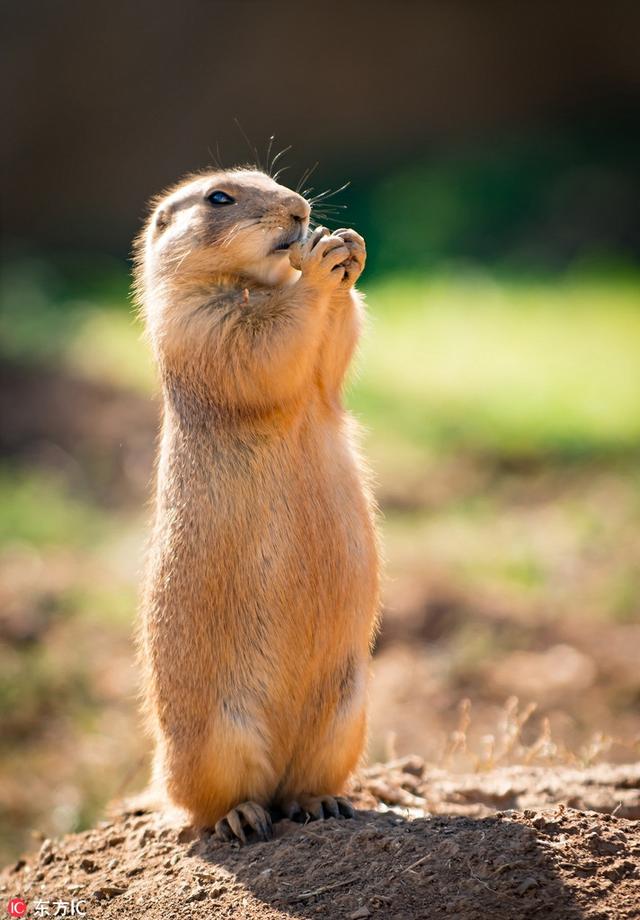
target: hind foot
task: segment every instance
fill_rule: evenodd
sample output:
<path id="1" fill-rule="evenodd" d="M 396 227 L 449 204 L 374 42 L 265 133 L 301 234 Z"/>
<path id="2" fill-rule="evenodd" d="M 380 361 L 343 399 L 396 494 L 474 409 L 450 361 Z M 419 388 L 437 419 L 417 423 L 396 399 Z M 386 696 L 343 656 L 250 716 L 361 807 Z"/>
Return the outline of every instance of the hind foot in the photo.
<path id="1" fill-rule="evenodd" d="M 270 815 L 260 804 L 249 801 L 237 806 L 228 812 L 226 816 L 219 820 L 214 827 L 217 838 L 224 841 L 231 841 L 238 838 L 242 843 L 246 843 L 246 837 L 245 830 L 253 830 L 260 840 L 270 840 L 274 834 Z"/>
<path id="2" fill-rule="evenodd" d="M 315 796 L 307 795 L 302 795 L 293 800 L 283 803 L 282 810 L 285 816 L 293 821 L 320 820 L 332 817 L 337 818 L 354 818 L 355 810 L 346 797 L 326 795 Z"/>

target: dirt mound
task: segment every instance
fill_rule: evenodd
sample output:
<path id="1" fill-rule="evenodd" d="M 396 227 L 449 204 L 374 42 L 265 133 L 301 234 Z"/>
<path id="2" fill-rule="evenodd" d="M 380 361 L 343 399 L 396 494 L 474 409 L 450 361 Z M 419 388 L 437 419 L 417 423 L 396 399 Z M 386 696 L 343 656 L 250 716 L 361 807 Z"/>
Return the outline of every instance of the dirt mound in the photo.
<path id="1" fill-rule="evenodd" d="M 43 843 L 38 856 L 20 861 L 0 874 L 0 889 L 5 900 L 20 897 L 28 904 L 25 916 L 67 916 L 147 918 L 187 917 L 260 919 L 313 917 L 400 920 L 412 918 L 541 918 L 555 920 L 640 917 L 640 824 L 618 814 L 640 815 L 640 768 L 596 768 L 588 771 L 511 768 L 472 778 L 429 773 L 415 757 L 368 769 L 354 785 L 354 801 L 363 809 L 353 821 L 337 820 L 299 825 L 285 820 L 276 825 L 276 840 L 244 846 L 221 844 L 206 832 L 196 832 L 175 814 L 120 813 L 91 831 Z M 529 809 L 494 811 L 526 795 Z M 597 812 L 566 807 L 567 798 L 596 806 Z"/>

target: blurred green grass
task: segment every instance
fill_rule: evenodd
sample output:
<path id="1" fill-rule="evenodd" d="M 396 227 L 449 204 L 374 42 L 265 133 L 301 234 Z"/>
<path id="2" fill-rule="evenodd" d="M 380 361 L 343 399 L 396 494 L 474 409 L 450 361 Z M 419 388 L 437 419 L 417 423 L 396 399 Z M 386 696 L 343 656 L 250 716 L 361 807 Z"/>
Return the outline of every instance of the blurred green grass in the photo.
<path id="1" fill-rule="evenodd" d="M 585 457 L 595 454 L 637 450 L 640 432 L 640 283 L 633 280 L 619 281 L 569 278 L 563 281 L 515 283 L 478 275 L 460 279 L 443 277 L 430 279 L 391 278 L 372 287 L 368 293 L 372 319 L 361 362 L 361 373 L 350 393 L 350 403 L 371 431 L 435 451 L 468 451 L 499 456 Z"/>
<path id="2" fill-rule="evenodd" d="M 0 546 L 19 544 L 40 548 L 55 546 L 82 546 L 92 543 L 105 534 L 105 516 L 84 500 L 72 494 L 60 478 L 48 472 L 4 466 L 0 471 Z"/>
<path id="3" fill-rule="evenodd" d="M 397 275 L 365 286 L 371 320 L 356 375 L 349 389 L 348 401 L 375 438 L 396 442 L 398 450 L 414 448 L 438 452 L 460 450 L 497 456 L 583 457 L 636 450 L 640 440 L 640 275 L 628 273 L 607 276 L 575 275 L 522 281 L 461 269 L 454 273 L 425 276 Z M 124 280 L 112 266 L 87 283 L 90 296 L 81 301 L 76 288 L 52 279 L 52 267 L 34 261 L 13 268 L 5 282 L 1 332 L 2 351 L 17 361 L 48 360 L 63 364 L 88 377 L 149 393 L 154 387 L 154 373 L 141 328 L 123 294 Z"/>

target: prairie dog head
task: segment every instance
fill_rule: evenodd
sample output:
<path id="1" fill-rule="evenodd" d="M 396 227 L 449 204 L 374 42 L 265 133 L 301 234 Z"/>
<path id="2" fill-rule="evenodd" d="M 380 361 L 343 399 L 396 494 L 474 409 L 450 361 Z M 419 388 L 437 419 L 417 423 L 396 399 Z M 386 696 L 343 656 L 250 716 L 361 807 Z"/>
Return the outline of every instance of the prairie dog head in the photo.
<path id="1" fill-rule="evenodd" d="M 252 168 L 209 172 L 188 178 L 156 200 L 146 227 L 137 242 L 137 287 L 144 301 L 146 291 L 162 288 L 167 294 L 179 293 L 181 289 L 210 282 L 221 276 L 237 276 L 268 285 L 287 284 L 298 275 L 289 263 L 288 246 L 306 236 L 311 206 L 302 196 L 274 181 L 270 176 Z"/>

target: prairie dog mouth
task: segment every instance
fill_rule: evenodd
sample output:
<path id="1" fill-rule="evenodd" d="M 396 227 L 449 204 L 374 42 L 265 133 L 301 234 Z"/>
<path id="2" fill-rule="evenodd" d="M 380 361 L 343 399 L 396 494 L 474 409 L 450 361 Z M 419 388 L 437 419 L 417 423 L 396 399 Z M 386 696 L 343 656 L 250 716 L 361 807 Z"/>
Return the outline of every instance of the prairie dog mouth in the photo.
<path id="1" fill-rule="evenodd" d="M 305 234 L 301 227 L 300 229 L 293 234 L 289 233 L 286 237 L 273 248 L 272 252 L 275 253 L 285 252 L 295 243 L 303 239 Z"/>

